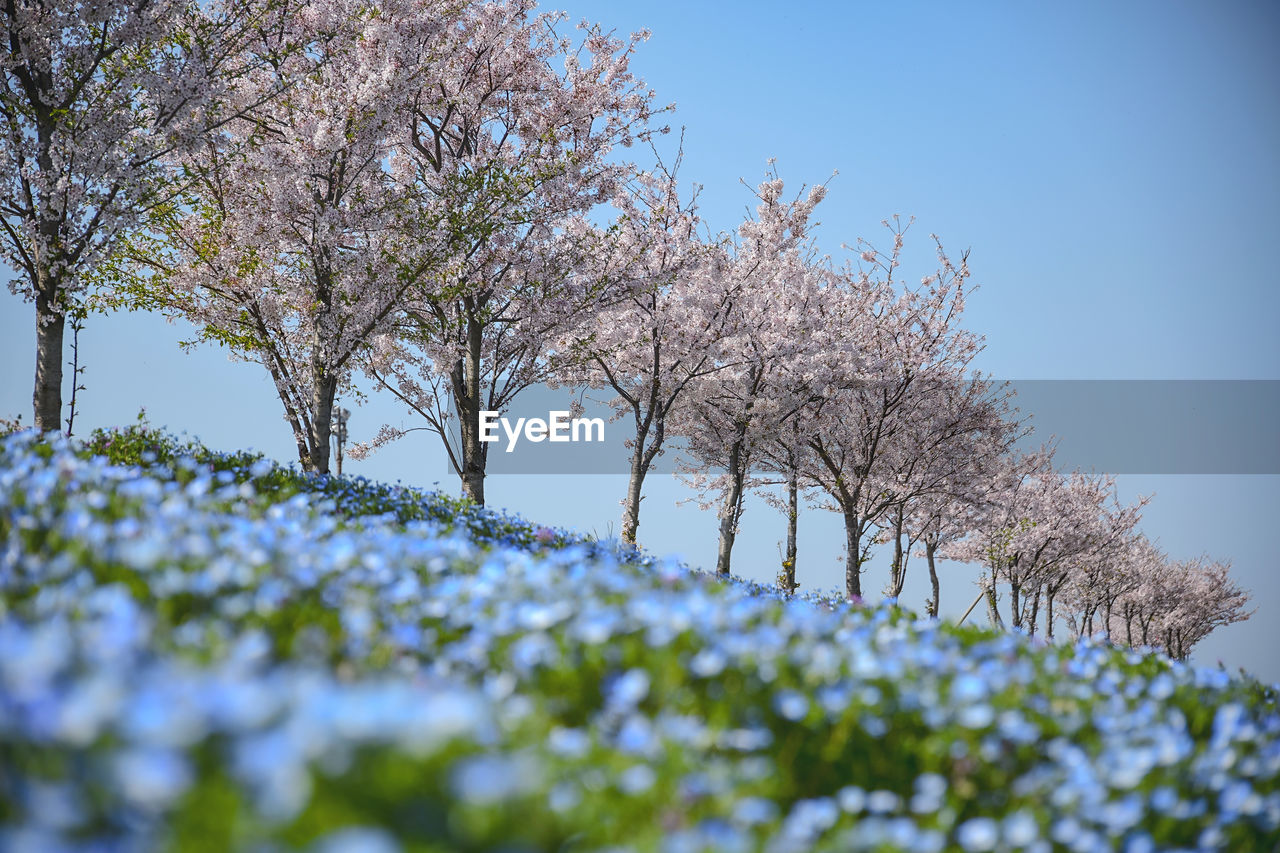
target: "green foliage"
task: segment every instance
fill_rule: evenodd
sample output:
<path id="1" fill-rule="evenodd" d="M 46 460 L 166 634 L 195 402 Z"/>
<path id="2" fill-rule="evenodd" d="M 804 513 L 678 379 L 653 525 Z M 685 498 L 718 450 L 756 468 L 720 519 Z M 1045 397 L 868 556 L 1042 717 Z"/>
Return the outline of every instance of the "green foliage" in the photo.
<path id="1" fill-rule="evenodd" d="M 127 661 L 140 706 L 125 696 L 98 734 L 79 742 L 23 737 L 19 721 L 0 733 L 0 778 L 62 780 L 84 792 L 82 838 L 129 838 L 140 814 L 123 806 L 109 769 L 140 731 L 181 745 L 190 783 L 165 805 L 153 847 L 187 850 L 301 849 L 355 827 L 378 828 L 405 850 L 587 850 L 619 844 L 658 850 L 679 835 L 698 850 L 960 848 L 967 828 L 1025 817 L 1034 836 L 1048 839 L 1068 817 L 1100 844 L 1262 849 L 1276 829 L 1266 810 L 1280 804 L 1280 700 L 1273 685 L 1098 645 L 1051 646 L 987 629 L 928 622 L 899 607 L 858 608 L 692 573 L 637 552 L 489 512 L 460 499 L 350 478 L 307 475 L 248 453 L 220 454 L 139 421 L 71 446 L 52 440 L 0 445 L 9 478 L 0 490 L 0 543 L 12 557 L 0 588 L 0 626 L 65 625 L 119 643 L 145 625 L 146 642 L 136 653 L 68 667 L 42 721 L 73 719 L 74 697 Z M 270 710 L 235 725 L 207 723 L 183 740 L 183 708 L 142 701 L 160 689 L 152 665 L 192 686 L 169 698 L 178 706 L 200 694 L 230 720 L 256 696 Z M 275 814 L 245 779 L 257 759 L 268 776 L 281 766 L 297 807 Z M 460 689 L 476 703 L 417 729 L 413 709 Z M 25 795 L 0 801 L 0 830 L 31 814 Z M 24 722 L 27 706 L 0 697 L 0 709 Z M 0 666 L 0 679 L 20 675 L 31 693 L 29 669 Z"/>

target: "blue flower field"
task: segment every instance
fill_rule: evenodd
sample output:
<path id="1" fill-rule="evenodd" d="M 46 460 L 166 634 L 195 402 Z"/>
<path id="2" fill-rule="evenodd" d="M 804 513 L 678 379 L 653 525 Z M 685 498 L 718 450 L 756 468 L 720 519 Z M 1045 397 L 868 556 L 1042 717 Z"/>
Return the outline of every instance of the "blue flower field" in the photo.
<path id="1" fill-rule="evenodd" d="M 223 455 L 137 425 L 77 443 L 20 431 L 0 441 L 0 850 L 621 851 L 1270 850 L 1280 837 L 1280 709 L 1275 688 L 1245 677 L 1096 645 L 1052 646 L 1023 636 L 924 620 L 896 607 L 860 608 L 815 596 L 788 598 L 748 582 L 726 582 L 625 547 L 543 527 L 443 496 L 347 478 L 313 478 L 246 453 Z"/>

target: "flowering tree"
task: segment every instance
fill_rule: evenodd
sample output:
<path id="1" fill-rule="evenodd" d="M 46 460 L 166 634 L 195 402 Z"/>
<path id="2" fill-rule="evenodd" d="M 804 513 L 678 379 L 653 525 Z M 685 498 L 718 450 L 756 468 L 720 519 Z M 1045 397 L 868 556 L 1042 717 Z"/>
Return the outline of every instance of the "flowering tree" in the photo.
<path id="1" fill-rule="evenodd" d="M 20 275 L 9 288 L 35 303 L 37 348 L 33 403 L 36 428 L 59 429 L 62 403 L 63 336 L 68 311 L 80 310 L 96 266 L 115 249 L 121 236 L 140 225 L 147 212 L 172 198 L 174 184 L 163 158 L 192 144 L 201 130 L 225 120 L 224 107 L 250 56 L 241 51 L 245 35 L 262 13 L 255 0 L 231 0 L 204 6 L 184 0 L 9 0 L 0 9 L 4 51 L 0 56 L 0 254 Z"/>
<path id="2" fill-rule="evenodd" d="M 1112 630 L 1117 620 L 1116 606 L 1119 601 L 1138 589 L 1143 578 L 1155 570 L 1167 557 L 1144 535 L 1136 531 L 1122 538 L 1112 547 L 1102 549 L 1074 562 L 1063 590 L 1063 602 L 1069 610 L 1064 614 L 1074 637 L 1093 636 L 1096 625 L 1101 625 L 1109 642 L 1115 640 Z"/>
<path id="3" fill-rule="evenodd" d="M 1250 596 L 1229 577 L 1229 563 L 1214 561 L 1205 556 L 1183 561 L 1172 560 L 1153 544 L 1143 538 L 1128 562 L 1129 577 L 1110 616 L 1108 627 L 1109 637 L 1120 638 L 1130 647 L 1156 645 L 1172 658 L 1185 659 L 1195 645 L 1218 627 L 1243 621 L 1252 614 L 1245 609 Z"/>
<path id="4" fill-rule="evenodd" d="M 1114 477 L 1073 472 L 1064 476 L 1052 468 L 1052 452 L 1044 451 L 1011 459 L 998 476 L 998 493 L 974 533 L 950 550 L 949 556 L 983 562 L 990 574 L 986 580 L 989 611 L 993 624 L 1004 624 L 999 609 L 996 584 L 1008 584 L 1011 627 L 1035 632 L 1043 611 L 1047 636 L 1054 637 L 1054 605 L 1058 595 L 1075 579 L 1083 577 L 1089 566 L 1103 567 L 1119 558 L 1149 498 L 1141 497 L 1132 505 L 1121 505 L 1116 497 Z"/>
<path id="5" fill-rule="evenodd" d="M 911 451 L 908 425 L 935 417 L 929 412 L 938 400 L 930 393 L 961 376 L 978 348 L 978 340 L 959 327 L 969 272 L 964 260 L 956 267 L 938 244 L 939 270 L 923 279 L 919 288 L 898 288 L 894 280 L 900 261 L 906 227 L 895 218 L 894 223 L 885 222 L 893 237 L 893 248 L 885 254 L 864 241 L 861 259 L 870 266 L 844 276 L 845 316 L 853 318 L 846 329 L 862 329 L 861 344 L 845 352 L 857 354 L 841 363 L 820 406 L 814 407 L 807 428 L 809 451 L 800 479 L 826 494 L 826 506 L 841 513 L 846 529 L 846 595 L 856 600 L 862 597 L 861 574 L 873 538 L 868 534 L 900 500 L 900 495 L 885 485 L 896 479 Z"/>
<path id="6" fill-rule="evenodd" d="M 236 356 L 261 363 L 269 371 L 297 443 L 299 459 L 306 470 L 328 473 L 333 399 L 371 335 L 385 324 L 416 276 L 410 265 L 424 266 L 432 255 L 431 232 L 412 243 L 402 237 L 409 219 L 400 189 L 386 165 L 405 122 L 403 100 L 410 75 L 400 72 L 413 66 L 403 60 L 405 24 L 411 9 L 326 0 L 285 12 L 263 36 L 265 52 L 281 54 L 279 60 L 252 76 L 244 96 L 253 102 L 264 92 L 283 89 L 285 96 L 224 126 L 197 155 L 184 158 L 182 166 L 193 179 L 187 198 L 161 223 L 170 248 L 160 273 L 149 285 L 146 300 L 183 315 L 200 328 L 202 338 L 229 346 Z M 417 49 L 429 57 L 447 49 L 444 14 L 433 14 L 408 30 Z"/>
<path id="7" fill-rule="evenodd" d="M 1107 624 L 1108 636 L 1115 640 L 1122 637 L 1125 645 L 1132 647 L 1149 645 L 1153 621 L 1166 610 L 1173 599 L 1169 556 L 1143 535 L 1137 548 L 1127 556 L 1131 579 L 1122 592 Z"/>
<path id="8" fill-rule="evenodd" d="M 823 365 L 843 349 L 838 339 L 848 329 L 824 298 L 829 278 L 822 266 L 814 263 L 808 231 L 813 210 L 825 195 L 825 186 L 814 186 L 803 199 L 783 201 L 783 181 L 773 172 L 756 190 L 757 214 L 739 226 L 732 254 L 723 273 L 714 280 L 718 292 L 710 298 L 726 312 L 721 334 L 714 351 L 719 369 L 714 379 L 697 383 L 682 400 L 675 430 L 688 440 L 693 465 L 684 467 L 701 494 L 720 493 L 717 574 L 730 574 L 731 555 L 755 452 L 763 440 L 796 415 L 822 384 Z"/>
<path id="9" fill-rule="evenodd" d="M 1023 572 L 1018 578 L 1018 589 L 1023 588 L 1038 567 L 1037 561 L 1043 554 L 1043 548 L 1027 547 L 1029 557 L 1024 558 L 1015 549 L 1015 538 L 1041 525 L 1042 504 L 1036 501 L 1042 495 L 1037 490 L 1045 485 L 1058 483 L 1052 464 L 1052 447 L 1045 447 L 1034 453 L 1011 455 L 1002 459 L 992 473 L 987 499 L 975 517 L 970 517 L 965 536 L 958 540 L 953 537 L 943 547 L 941 553 L 946 558 L 979 563 L 988 570 L 980 582 L 985 593 L 989 620 L 994 625 L 1003 626 L 1004 622 L 999 610 L 996 584 L 1016 569 Z M 1049 529 L 1047 523 L 1039 532 L 1043 536 Z M 1017 546 L 1027 545 L 1024 539 Z"/>
<path id="10" fill-rule="evenodd" d="M 416 205 L 445 213 L 448 239 L 442 256 L 399 314 L 396 334 L 383 338 L 368 363 L 369 374 L 425 420 L 443 441 L 467 497 L 483 504 L 487 444 L 480 441 L 480 411 L 504 409 L 520 390 L 547 377 L 546 348 L 558 330 L 571 323 L 600 296 L 605 277 L 593 262 L 600 237 L 581 215 L 614 196 L 633 167 L 609 157 L 615 149 L 649 137 L 653 94 L 628 71 L 631 57 L 644 32 L 624 42 L 584 22 L 579 43 L 558 33 L 566 17 L 560 13 L 534 14 L 532 1 L 508 0 L 469 7 L 454 34 L 458 46 L 423 79 L 407 101 L 411 115 L 407 140 L 396 166 Z M 386 428 L 359 453 L 403 433 Z"/>
<path id="11" fill-rule="evenodd" d="M 950 545 L 962 539 L 976 527 L 977 521 L 989 498 L 989 481 L 984 470 L 978 477 L 969 476 L 975 469 L 969 469 L 939 483 L 936 489 L 923 494 L 911 503 L 906 528 L 910 543 L 915 543 L 926 561 L 931 583 L 931 597 L 926 603 L 926 613 L 931 618 L 938 618 L 940 609 L 940 581 L 937 568 L 937 561 L 941 552 Z"/>
<path id="12" fill-rule="evenodd" d="M 644 479 L 665 444 L 668 418 L 691 384 L 712 378 L 720 366 L 715 357 L 715 345 L 725 331 L 734 294 L 722 291 L 717 278 L 723 267 L 723 253 L 699 239 L 696 197 L 682 205 L 675 180 L 679 159 L 674 168 L 637 174 L 630 190 L 614 200 L 620 214 L 608 245 L 614 257 L 608 264 L 619 295 L 617 301 L 587 315 L 582 322 L 570 328 L 556 348 L 565 357 L 555 379 L 562 384 L 608 389 L 616 395 L 610 403 L 619 417 L 631 417 L 635 435 L 626 442 L 631 452 L 629 482 L 623 506 L 622 540 L 636 543 Z"/>
<path id="13" fill-rule="evenodd" d="M 958 374 L 939 382 L 934 376 L 916 386 L 912 393 L 927 395 L 927 405 L 915 407 L 916 414 L 908 420 L 892 451 L 897 460 L 891 476 L 879 482 L 885 494 L 897 497 L 880 522 L 880 539 L 893 544 L 890 578 L 884 594 L 895 599 L 902 594 L 909 558 L 917 545 L 922 546 L 929 570 L 933 597 L 925 604 L 929 616 L 937 617 L 941 591 L 935 562 L 939 547 L 969 532 L 974 522 L 974 514 L 988 501 L 990 480 L 1016 440 L 1025 432 L 1010 414 L 1009 387 L 977 376 L 967 379 Z"/>
<path id="14" fill-rule="evenodd" d="M 1055 564 L 1045 560 L 1044 567 L 1051 570 L 1043 577 L 1042 588 L 1046 602 L 1045 624 L 1048 636 L 1052 638 L 1054 630 L 1054 602 L 1058 593 L 1068 588 L 1087 591 L 1076 596 L 1075 601 L 1083 605 L 1081 615 L 1091 631 L 1094 615 L 1101 609 L 1104 624 L 1109 623 L 1114 602 L 1132 581 L 1125 569 L 1126 561 L 1142 559 L 1141 540 L 1135 539 L 1135 528 L 1151 496 L 1139 496 L 1133 504 L 1123 506 L 1116 497 L 1114 477 L 1071 473 L 1066 480 L 1065 505 L 1060 514 L 1063 521 L 1076 523 L 1074 529 L 1061 528 L 1064 534 L 1057 547 L 1066 557 Z M 1037 629 L 1034 606 L 1027 627 L 1033 632 Z M 1035 600 L 1039 598 L 1041 589 L 1036 589 Z"/>
<path id="15" fill-rule="evenodd" d="M 802 433 L 806 419 L 803 407 L 780 429 L 764 437 L 758 448 L 759 467 L 762 473 L 753 483 L 763 499 L 783 514 L 786 521 L 785 549 L 781 554 L 781 564 L 777 579 L 778 586 L 785 594 L 792 594 L 800 587 L 797 578 L 798 546 L 798 528 L 801 500 L 799 473 L 803 466 L 802 457 L 807 451 L 806 436 Z M 779 497 L 775 490 L 780 484 L 783 488 L 783 497 Z"/>
<path id="16" fill-rule="evenodd" d="M 607 256 L 606 237 L 578 216 L 563 223 L 561 232 L 523 240 L 518 250 L 490 266 L 475 262 L 493 274 L 493 288 L 468 294 L 457 288 L 442 288 L 438 293 L 422 296 L 420 288 L 407 298 L 388 331 L 375 336 L 361 364 L 365 373 L 426 423 L 406 429 L 384 424 L 371 440 L 353 445 L 350 455 L 359 459 L 414 430 L 426 430 L 440 437 L 451 466 L 462 482 L 463 495 L 482 505 L 489 443 L 481 441 L 480 412 L 505 410 L 521 391 L 533 385 L 552 382 L 556 374 L 547 346 L 599 303 L 606 293 L 599 283 L 607 280 L 600 261 Z"/>
<path id="17" fill-rule="evenodd" d="M 1245 609 L 1250 597 L 1247 592 L 1232 581 L 1229 575 L 1230 562 L 1213 561 L 1205 556 L 1174 565 L 1174 581 L 1179 593 L 1177 604 L 1165 618 L 1161 633 L 1165 651 L 1170 656 L 1181 660 L 1188 657 L 1193 647 L 1217 628 L 1248 619 L 1252 612 Z"/>

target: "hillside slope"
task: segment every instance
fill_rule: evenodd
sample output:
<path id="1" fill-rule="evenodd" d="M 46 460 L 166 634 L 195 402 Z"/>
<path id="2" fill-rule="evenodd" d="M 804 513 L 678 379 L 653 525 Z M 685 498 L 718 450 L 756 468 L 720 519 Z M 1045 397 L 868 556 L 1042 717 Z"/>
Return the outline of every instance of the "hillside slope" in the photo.
<path id="1" fill-rule="evenodd" d="M 921 621 L 901 610 L 778 597 L 757 586 L 722 582 L 646 555 L 494 513 L 443 496 L 352 480 L 308 478 L 247 454 L 219 455 L 136 426 L 77 446 L 18 433 L 0 440 L 0 849 L 298 849 L 337 850 L 771 850 L 1272 849 L 1280 832 L 1280 711 L 1275 690 L 1253 680 L 1100 646 L 1053 647 L 1019 636 Z"/>

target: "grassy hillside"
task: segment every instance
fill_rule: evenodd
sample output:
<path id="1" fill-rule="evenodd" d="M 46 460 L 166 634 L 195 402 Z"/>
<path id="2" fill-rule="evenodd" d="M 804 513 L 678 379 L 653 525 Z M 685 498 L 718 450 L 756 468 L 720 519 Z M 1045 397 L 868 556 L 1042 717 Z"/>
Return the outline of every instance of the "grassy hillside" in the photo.
<path id="1" fill-rule="evenodd" d="M 221 455 L 136 426 L 78 444 L 41 442 L 27 432 L 0 441 L 0 849 L 540 850 L 1032 850 L 1273 849 L 1280 831 L 1280 710 L 1274 690 L 1249 679 L 1094 645 L 1052 648 L 1024 637 L 921 621 L 906 611 L 779 597 L 755 585 L 722 582 L 650 556 L 467 505 L 453 498 L 351 479 L 313 479 L 246 454 Z"/>

